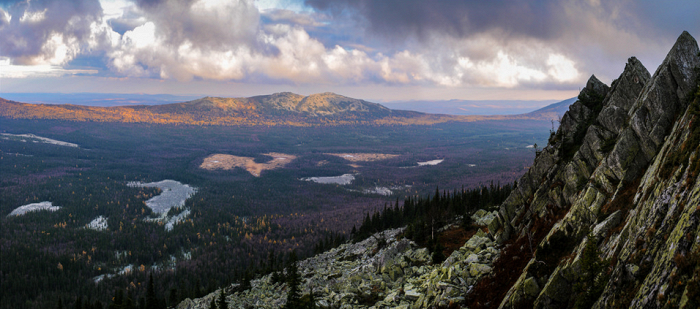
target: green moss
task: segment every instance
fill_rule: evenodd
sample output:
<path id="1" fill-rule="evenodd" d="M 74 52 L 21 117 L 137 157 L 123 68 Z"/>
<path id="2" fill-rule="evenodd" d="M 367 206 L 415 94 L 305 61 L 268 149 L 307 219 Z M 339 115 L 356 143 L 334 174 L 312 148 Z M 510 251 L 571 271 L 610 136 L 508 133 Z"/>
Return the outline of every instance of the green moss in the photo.
<path id="1" fill-rule="evenodd" d="M 622 165 L 623 169 L 627 169 L 634 161 L 639 153 L 640 149 L 638 145 L 635 145 L 629 149 L 628 155 Z"/>
<path id="2" fill-rule="evenodd" d="M 681 164 L 686 165 L 692 152 L 700 150 L 700 89 L 697 96 L 689 107 L 689 114 L 693 115 L 690 121 L 689 131 L 689 135 L 681 145 L 669 154 L 659 173 L 662 179 L 669 179 L 672 174 Z M 695 179 L 700 171 L 700 164 L 698 164 L 698 160 L 695 160 L 690 163 L 690 170 L 693 180 Z"/>
<path id="3" fill-rule="evenodd" d="M 581 270 L 580 277 L 574 285 L 574 291 L 576 295 L 574 304 L 574 308 L 578 309 L 583 308 L 591 308 L 595 302 L 600 296 L 604 290 L 605 286 L 609 280 L 609 272 L 606 266 L 608 263 L 600 258 L 600 253 L 596 244 L 594 235 L 589 235 L 588 238 L 589 239 L 582 253 L 581 260 Z"/>

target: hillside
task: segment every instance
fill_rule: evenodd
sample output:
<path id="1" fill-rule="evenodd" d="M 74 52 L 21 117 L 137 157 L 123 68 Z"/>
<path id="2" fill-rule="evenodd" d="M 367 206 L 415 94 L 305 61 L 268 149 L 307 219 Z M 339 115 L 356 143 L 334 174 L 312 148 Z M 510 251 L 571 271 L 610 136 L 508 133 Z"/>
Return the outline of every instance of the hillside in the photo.
<path id="1" fill-rule="evenodd" d="M 363 308 L 396 307 L 402 308 L 455 307 L 484 308 L 698 308 L 700 304 L 700 132 L 700 50 L 694 38 L 684 31 L 653 76 L 635 57 L 630 58 L 622 74 L 609 87 L 592 76 L 563 117 L 560 126 L 513 191 L 495 212 L 476 214 L 476 222 L 487 225 L 439 265 L 428 262 L 426 253 L 401 236 L 401 231 L 385 231 L 357 244 L 348 244 L 298 263 L 301 275 L 301 290 L 323 308 Z M 227 289 L 229 306 L 278 308 L 286 302 L 287 283 L 273 283 L 269 275 L 253 281 L 250 289 Z M 177 308 L 203 308 L 218 292 L 200 299 L 183 301 Z"/>
<path id="2" fill-rule="evenodd" d="M 577 98 L 569 98 L 571 99 L 564 100 L 560 102 L 554 103 L 526 114 L 527 116 L 538 119 L 549 119 L 557 121 L 561 119 L 568 110 L 571 105 L 576 102 Z"/>
<path id="3" fill-rule="evenodd" d="M 207 97 L 187 102 L 148 106 L 123 106 L 107 107 L 85 106 L 66 104 L 30 104 L 11 101 L 0 98 L 0 117 L 15 119 L 51 119 L 75 121 L 201 125 L 292 126 L 340 125 L 428 125 L 449 122 L 468 122 L 488 120 L 547 120 L 552 119 L 550 114 L 536 113 L 516 115 L 481 116 L 463 116 L 428 114 L 410 111 L 392 110 L 378 104 L 330 93 L 313 94 L 306 96 L 286 92 L 246 98 L 229 98 Z"/>

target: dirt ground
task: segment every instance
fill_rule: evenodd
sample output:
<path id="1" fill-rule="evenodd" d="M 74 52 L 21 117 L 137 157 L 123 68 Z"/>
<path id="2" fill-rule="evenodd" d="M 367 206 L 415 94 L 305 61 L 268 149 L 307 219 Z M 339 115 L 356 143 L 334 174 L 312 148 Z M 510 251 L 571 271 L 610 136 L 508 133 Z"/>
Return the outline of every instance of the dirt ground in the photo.
<path id="1" fill-rule="evenodd" d="M 214 170 L 218 169 L 229 170 L 238 167 L 243 168 L 254 176 L 258 178 L 263 170 L 270 170 L 280 168 L 294 160 L 297 156 L 279 153 L 267 153 L 263 155 L 273 157 L 270 161 L 263 163 L 258 163 L 254 161 L 254 158 L 237 156 L 225 154 L 214 154 L 206 157 L 200 167 L 200 168 L 208 170 Z"/>

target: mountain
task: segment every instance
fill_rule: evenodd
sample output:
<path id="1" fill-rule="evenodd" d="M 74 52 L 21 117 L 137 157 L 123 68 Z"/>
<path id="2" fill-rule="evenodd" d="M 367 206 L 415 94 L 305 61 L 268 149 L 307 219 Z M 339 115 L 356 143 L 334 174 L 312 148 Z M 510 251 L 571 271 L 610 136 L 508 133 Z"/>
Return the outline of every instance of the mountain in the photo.
<path id="1" fill-rule="evenodd" d="M 360 124 L 379 125 L 425 125 L 448 122 L 467 122 L 487 120 L 513 120 L 517 119 L 544 120 L 557 119 L 546 113 L 535 113 L 515 115 L 475 116 L 442 115 L 390 109 L 378 104 L 330 93 L 313 94 L 306 96 L 286 92 L 246 98 L 230 98 L 208 97 L 185 102 L 147 106 L 143 105 L 104 107 L 63 104 L 30 104 L 0 99 L 0 117 L 19 119 L 54 119 L 79 121 L 173 124 L 212 125 L 287 125 L 291 126 Z"/>
<path id="2" fill-rule="evenodd" d="M 305 97 L 294 93 L 285 92 L 270 95 L 258 96 L 247 98 L 225 98 L 207 97 L 187 102 L 147 107 L 146 110 L 159 113 L 194 114 L 199 112 L 212 113 L 219 115 L 253 114 L 264 115 L 283 115 L 328 116 L 334 116 L 351 113 L 368 113 L 375 117 L 383 117 L 391 115 L 392 111 L 378 104 L 330 93 L 313 94 Z"/>
<path id="3" fill-rule="evenodd" d="M 479 115 L 483 116 L 490 115 L 508 115 L 525 114 L 549 104 L 557 104 L 558 100 L 460 100 L 454 99 L 452 100 L 420 100 L 383 102 L 382 105 L 394 109 L 409 110 L 434 114 L 463 115 Z M 561 113 L 566 111 L 566 107 Z"/>
<path id="4" fill-rule="evenodd" d="M 71 104 L 89 106 L 101 106 L 106 107 L 110 106 L 133 105 L 157 105 L 162 104 L 175 103 L 198 98 L 197 96 L 172 95 L 166 94 L 139 94 L 129 93 L 125 94 L 113 93 L 5 93 L 0 94 L 6 99 L 20 102 L 40 104 Z"/>
<path id="5" fill-rule="evenodd" d="M 531 112 L 524 114 L 533 118 L 544 119 L 549 119 L 559 121 L 568 110 L 569 108 L 577 99 L 576 97 L 572 98 L 555 103 L 549 105 Z"/>
<path id="6" fill-rule="evenodd" d="M 622 74 L 608 86 L 592 76 L 561 120 L 561 124 L 505 201 L 493 210 L 468 214 L 481 229 L 440 263 L 432 263 L 425 249 L 402 237 L 404 230 L 387 230 L 358 243 L 344 245 L 296 264 L 302 277 L 300 291 L 322 308 L 352 307 L 357 308 L 386 307 L 409 308 L 449 307 L 490 308 L 700 308 L 700 49 L 695 39 L 684 31 L 653 75 L 635 57 L 629 59 Z M 229 306 L 278 308 L 285 303 L 288 286 L 268 275 L 251 281 L 250 288 L 228 287 L 221 290 L 227 293 Z M 216 292 L 203 298 L 183 301 L 177 309 L 205 308 Z M 437 232 L 449 230 L 448 225 Z"/>

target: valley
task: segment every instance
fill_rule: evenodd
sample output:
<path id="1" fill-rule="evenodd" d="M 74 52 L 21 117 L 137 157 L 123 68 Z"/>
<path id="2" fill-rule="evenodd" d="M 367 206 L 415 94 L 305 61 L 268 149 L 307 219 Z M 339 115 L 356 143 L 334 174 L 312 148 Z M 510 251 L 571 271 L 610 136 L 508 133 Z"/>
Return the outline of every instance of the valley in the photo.
<path id="1" fill-rule="evenodd" d="M 156 273 L 158 295 L 172 295 L 172 303 L 239 280 L 248 274 L 282 266 L 290 250 L 307 257 L 321 240 L 348 236 L 353 227 L 359 227 L 366 215 L 407 197 L 431 195 L 437 186 L 447 189 L 472 188 L 492 182 L 510 183 L 526 172 L 535 152 L 529 145 L 545 143 L 552 123 L 540 120 L 449 122 L 423 126 L 403 125 L 341 125 L 314 127 L 208 126 L 2 118 L 0 132 L 14 136 L 0 140 L 0 209 L 3 219 L 0 241 L 3 264 L 3 297 L 9 305 L 31 299 L 32 306 L 53 305 L 60 295 L 75 295 L 76 290 L 106 304 L 115 291 L 121 288 L 139 298 L 148 273 Z M 19 216 L 6 217 L 17 207 L 45 201 L 61 207 L 55 211 L 35 211 Z M 53 143 L 27 142 L 14 137 L 27 134 L 57 141 Z M 343 181 L 330 180 L 342 174 Z"/>

